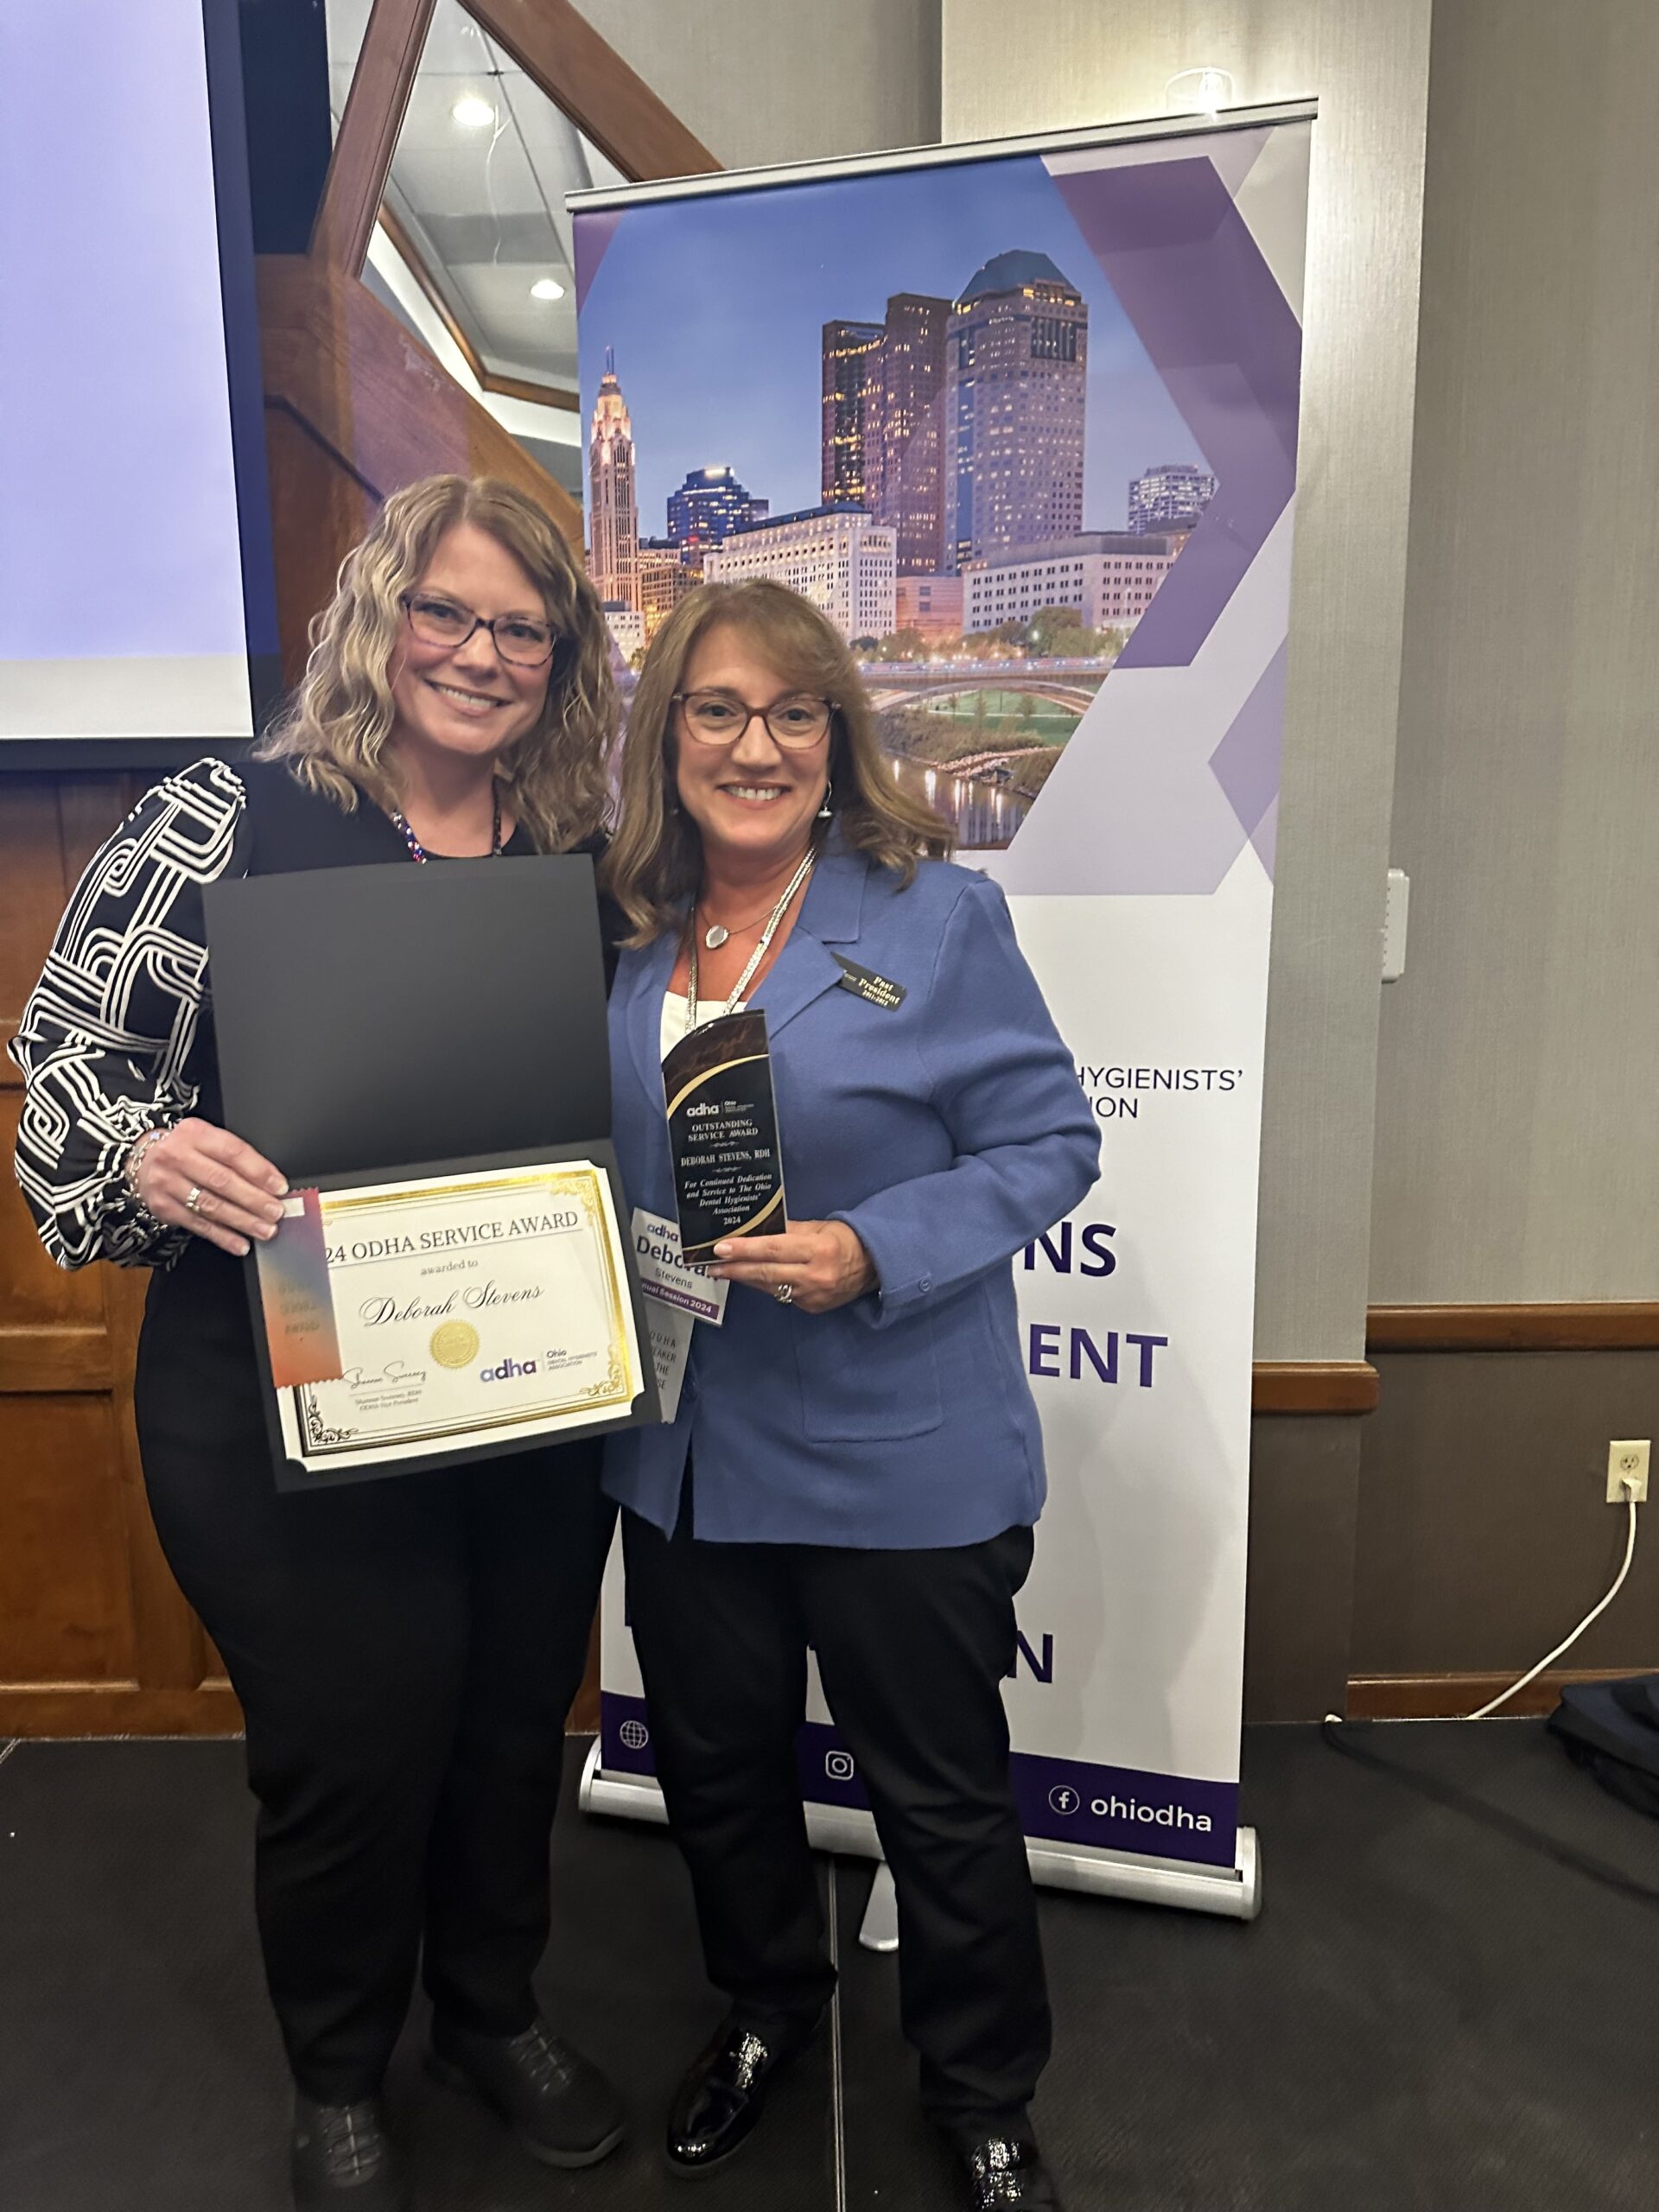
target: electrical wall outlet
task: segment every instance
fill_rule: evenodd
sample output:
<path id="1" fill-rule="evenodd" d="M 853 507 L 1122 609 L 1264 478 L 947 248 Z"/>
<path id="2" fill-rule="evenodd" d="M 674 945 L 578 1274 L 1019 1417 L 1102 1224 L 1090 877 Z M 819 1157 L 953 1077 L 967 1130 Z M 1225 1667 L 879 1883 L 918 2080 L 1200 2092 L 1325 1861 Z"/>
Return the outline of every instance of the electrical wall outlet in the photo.
<path id="1" fill-rule="evenodd" d="M 1385 907 L 1382 931 L 1382 980 L 1385 982 L 1398 980 L 1404 976 L 1410 886 L 1408 876 L 1401 869 L 1391 868 L 1387 870 Z"/>
<path id="2" fill-rule="evenodd" d="M 1649 1440 L 1627 1440 L 1611 1441 L 1608 1453 L 1607 1501 L 1623 1504 L 1630 1497 L 1641 1503 L 1647 1499 L 1650 1449 Z"/>

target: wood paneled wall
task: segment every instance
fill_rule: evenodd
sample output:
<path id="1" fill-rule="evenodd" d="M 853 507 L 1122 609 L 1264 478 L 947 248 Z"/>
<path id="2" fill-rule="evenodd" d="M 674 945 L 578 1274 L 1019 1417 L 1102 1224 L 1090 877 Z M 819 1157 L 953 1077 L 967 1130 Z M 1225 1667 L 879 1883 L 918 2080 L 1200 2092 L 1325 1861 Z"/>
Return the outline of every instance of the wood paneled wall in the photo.
<path id="1" fill-rule="evenodd" d="M 144 1503 L 131 1412 L 132 1357 L 147 1275 L 105 1267 L 66 1274 L 47 1260 L 14 1180 L 0 1177 L 0 1733 L 228 1732 L 240 1724 L 219 1665 L 163 1562 Z M 10 1041 L 73 881 L 132 797 L 118 778 L 22 776 L 0 784 L 0 1041 Z M 22 1104 L 21 1079 L 10 1060 L 0 1060 L 0 1146 L 9 1160 Z"/>

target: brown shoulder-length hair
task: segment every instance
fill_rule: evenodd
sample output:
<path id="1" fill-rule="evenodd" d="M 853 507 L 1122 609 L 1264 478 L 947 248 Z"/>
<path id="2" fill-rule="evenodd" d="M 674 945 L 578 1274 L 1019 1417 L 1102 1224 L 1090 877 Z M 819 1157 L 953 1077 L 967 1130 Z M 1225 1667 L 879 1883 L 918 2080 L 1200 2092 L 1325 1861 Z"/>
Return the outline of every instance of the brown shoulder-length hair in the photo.
<path id="1" fill-rule="evenodd" d="M 820 842 L 836 825 L 843 842 L 911 882 L 920 857 L 948 858 L 953 843 L 950 826 L 935 810 L 897 788 L 875 732 L 872 710 L 849 645 L 830 618 L 807 600 L 773 580 L 702 585 L 676 606 L 652 643 L 628 715 L 621 760 L 620 823 L 601 869 L 602 880 L 634 928 L 628 944 L 641 946 L 680 922 L 682 907 L 701 884 L 700 835 L 675 798 L 674 699 L 694 649 L 716 626 L 739 627 L 776 669 L 785 688 L 828 698 L 834 706 L 829 760 L 834 819 L 814 825 Z"/>
<path id="2" fill-rule="evenodd" d="M 392 493 L 366 535 L 341 563 L 334 601 L 312 621 L 310 653 L 299 690 L 257 749 L 260 757 L 288 759 L 302 784 L 353 812 L 360 791 L 390 811 L 400 804 L 395 759 L 385 751 L 393 725 L 391 667 L 404 620 L 402 601 L 426 573 L 442 534 L 457 524 L 470 523 L 492 535 L 534 578 L 557 637 L 544 709 L 531 729 L 503 753 L 495 767 L 505 802 L 540 852 L 565 849 L 604 827 L 609 810 L 608 763 L 614 747 L 618 713 L 608 631 L 596 592 L 547 515 L 531 498 L 503 480 L 443 474 L 423 479 Z"/>

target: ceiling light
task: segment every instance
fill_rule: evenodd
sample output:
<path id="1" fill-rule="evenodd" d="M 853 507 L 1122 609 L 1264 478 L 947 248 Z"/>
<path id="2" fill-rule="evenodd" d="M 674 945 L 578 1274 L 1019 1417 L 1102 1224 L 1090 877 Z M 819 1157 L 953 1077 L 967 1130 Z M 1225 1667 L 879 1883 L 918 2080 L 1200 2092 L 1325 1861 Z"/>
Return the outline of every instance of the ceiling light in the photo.
<path id="1" fill-rule="evenodd" d="M 551 276 L 545 276 L 536 281 L 531 287 L 531 296 L 539 301 L 553 302 L 563 298 L 565 293 L 565 287 Z"/>
<path id="2" fill-rule="evenodd" d="M 451 109 L 452 118 L 462 128 L 479 129 L 493 124 L 496 120 L 496 110 L 491 102 L 476 94 L 463 96 L 455 101 Z"/>

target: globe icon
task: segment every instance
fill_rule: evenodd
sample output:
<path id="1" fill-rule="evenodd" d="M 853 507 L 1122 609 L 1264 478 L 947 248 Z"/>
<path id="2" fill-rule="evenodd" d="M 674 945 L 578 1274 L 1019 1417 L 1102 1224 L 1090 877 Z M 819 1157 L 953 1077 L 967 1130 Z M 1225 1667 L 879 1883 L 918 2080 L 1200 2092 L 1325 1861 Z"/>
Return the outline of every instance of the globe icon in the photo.
<path id="1" fill-rule="evenodd" d="M 645 1748 L 649 1741 L 649 1731 L 645 1723 L 634 1719 L 629 1719 L 622 1723 L 619 1732 L 620 1742 L 629 1749 L 637 1751 Z"/>

